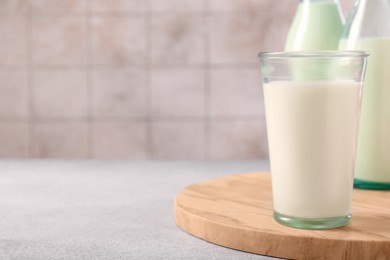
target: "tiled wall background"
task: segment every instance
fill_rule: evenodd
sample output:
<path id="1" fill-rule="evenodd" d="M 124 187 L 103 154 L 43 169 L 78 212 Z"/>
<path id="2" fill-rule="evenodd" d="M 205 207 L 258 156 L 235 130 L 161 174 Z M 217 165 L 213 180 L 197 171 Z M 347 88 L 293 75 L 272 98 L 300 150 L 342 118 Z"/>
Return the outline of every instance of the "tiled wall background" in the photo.
<path id="1" fill-rule="evenodd" d="M 129 159 L 251 159 L 266 158 L 268 154 L 261 87 L 256 55 L 260 51 L 272 51 L 281 50 L 298 1 L 288 0 L 0 0 L 0 157 L 4 158 Z M 342 4 L 349 9 L 352 0 L 345 0 Z"/>

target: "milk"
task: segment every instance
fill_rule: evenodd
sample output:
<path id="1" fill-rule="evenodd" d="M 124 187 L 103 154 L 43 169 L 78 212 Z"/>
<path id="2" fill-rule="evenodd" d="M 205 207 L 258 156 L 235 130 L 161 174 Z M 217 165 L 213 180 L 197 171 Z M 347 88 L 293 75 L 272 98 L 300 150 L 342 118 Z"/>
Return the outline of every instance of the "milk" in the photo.
<path id="1" fill-rule="evenodd" d="M 337 50 L 340 37 L 343 30 L 344 19 L 343 18 L 338 3 L 331 1 L 314 1 L 310 2 L 301 2 L 299 5 L 293 22 L 288 35 L 285 47 L 285 51 L 306 51 L 329 50 Z"/>
<path id="2" fill-rule="evenodd" d="M 366 72 L 364 93 L 362 100 L 362 114 L 358 146 L 355 179 L 373 182 L 385 182 L 390 183 L 390 69 L 390 38 L 362 38 L 355 41 L 350 41 L 342 40 L 340 43 L 340 49 L 359 50 L 365 50 L 370 52 L 369 60 Z"/>
<path id="3" fill-rule="evenodd" d="M 361 84 L 350 81 L 300 81 L 296 82 L 280 81 L 264 84 L 264 93 L 272 178 L 274 208 L 278 213 L 290 216 L 305 218 L 324 218 L 342 216 L 347 216 L 350 212 L 350 207 L 353 184 L 353 177 L 359 115 Z"/>

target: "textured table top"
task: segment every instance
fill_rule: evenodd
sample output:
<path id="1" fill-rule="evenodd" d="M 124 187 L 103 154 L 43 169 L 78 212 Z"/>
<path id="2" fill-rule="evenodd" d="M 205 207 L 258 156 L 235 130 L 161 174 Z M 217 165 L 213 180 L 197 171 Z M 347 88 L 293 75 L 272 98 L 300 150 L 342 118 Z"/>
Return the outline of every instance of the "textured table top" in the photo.
<path id="1" fill-rule="evenodd" d="M 270 258 L 237 251 L 218 246 L 193 237 L 179 229 L 174 223 L 173 206 L 175 194 L 188 185 L 204 180 L 239 173 L 269 170 L 268 162 L 145 162 L 61 161 L 0 161 L 0 259 L 224 259 L 270 259 Z"/>

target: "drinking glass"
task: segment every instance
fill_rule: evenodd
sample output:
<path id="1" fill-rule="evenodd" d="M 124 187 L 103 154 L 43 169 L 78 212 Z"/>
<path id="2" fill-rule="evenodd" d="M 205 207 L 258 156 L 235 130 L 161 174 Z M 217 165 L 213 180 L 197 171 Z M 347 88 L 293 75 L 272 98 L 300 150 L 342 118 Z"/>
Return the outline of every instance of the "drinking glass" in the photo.
<path id="1" fill-rule="evenodd" d="M 331 52 L 293 52 L 263 53 L 259 54 L 262 75 L 271 168 L 274 218 L 277 222 L 290 227 L 309 229 L 325 229 L 338 227 L 348 224 L 351 219 L 351 208 L 354 172 L 363 81 L 368 53 L 359 51 L 333 51 Z"/>

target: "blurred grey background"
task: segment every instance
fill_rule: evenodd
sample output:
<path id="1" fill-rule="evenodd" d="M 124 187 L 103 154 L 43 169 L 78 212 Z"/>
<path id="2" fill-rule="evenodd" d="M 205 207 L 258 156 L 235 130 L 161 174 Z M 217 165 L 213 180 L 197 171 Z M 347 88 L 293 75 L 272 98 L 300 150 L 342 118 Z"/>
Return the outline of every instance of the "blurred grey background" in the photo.
<path id="1" fill-rule="evenodd" d="M 260 78 L 256 56 L 259 51 L 278 51 L 283 49 L 284 42 L 298 2 L 294 0 L 0 0 L 0 158 L 127 159 L 161 159 L 224 160 L 264 159 L 268 157 L 264 111 Z M 353 0 L 343 0 L 342 5 L 346 14 Z"/>

